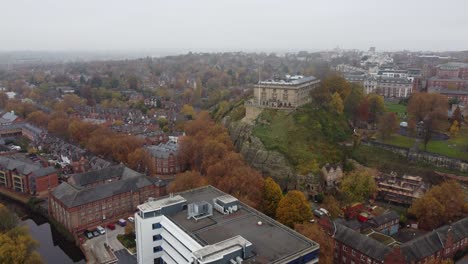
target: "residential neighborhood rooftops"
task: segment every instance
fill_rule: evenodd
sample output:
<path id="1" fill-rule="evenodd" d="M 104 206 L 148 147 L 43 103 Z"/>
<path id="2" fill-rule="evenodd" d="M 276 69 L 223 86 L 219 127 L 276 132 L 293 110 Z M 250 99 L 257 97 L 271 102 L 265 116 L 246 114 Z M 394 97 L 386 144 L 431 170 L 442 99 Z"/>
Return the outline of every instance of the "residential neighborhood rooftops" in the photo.
<path id="1" fill-rule="evenodd" d="M 69 182 L 75 185 L 80 186 L 84 186 L 95 183 L 113 179 L 118 178 L 119 180 L 142 176 L 142 174 L 135 171 L 121 164 L 107 167 L 99 170 L 90 171 L 85 173 L 76 174 L 70 175 Z"/>

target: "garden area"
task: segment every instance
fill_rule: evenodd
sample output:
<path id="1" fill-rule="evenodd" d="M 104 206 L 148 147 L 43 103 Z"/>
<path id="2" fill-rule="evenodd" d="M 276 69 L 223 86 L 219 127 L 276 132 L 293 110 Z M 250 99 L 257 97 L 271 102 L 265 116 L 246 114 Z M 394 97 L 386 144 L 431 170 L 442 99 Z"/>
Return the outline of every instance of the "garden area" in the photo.
<path id="1" fill-rule="evenodd" d="M 117 235 L 117 238 L 122 245 L 126 248 L 132 253 L 136 253 L 136 238 L 134 230 L 134 227 L 132 223 L 128 223 L 126 227 L 125 228 L 125 234 L 121 234 Z"/>

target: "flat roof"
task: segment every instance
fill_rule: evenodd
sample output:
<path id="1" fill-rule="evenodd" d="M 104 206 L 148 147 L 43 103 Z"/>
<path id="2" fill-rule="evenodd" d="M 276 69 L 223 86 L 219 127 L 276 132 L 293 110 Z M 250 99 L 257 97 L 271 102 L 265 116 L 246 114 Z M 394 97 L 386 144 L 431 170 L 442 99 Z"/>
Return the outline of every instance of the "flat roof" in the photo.
<path id="1" fill-rule="evenodd" d="M 158 210 L 162 208 L 163 207 L 187 201 L 182 196 L 178 195 L 175 195 L 177 196 L 168 197 L 168 198 L 151 201 L 145 203 L 137 206 L 139 210 L 143 211 L 144 212 L 148 212 Z"/>
<path id="2" fill-rule="evenodd" d="M 213 245 L 228 241 L 233 238 L 239 236 L 252 243 L 253 251 L 255 255 L 255 262 L 268 263 L 272 263 L 292 257 L 300 256 L 313 251 L 320 247 L 317 243 L 303 236 L 291 229 L 285 226 L 239 201 L 240 209 L 236 212 L 228 215 L 224 215 L 213 209 L 213 215 L 196 221 L 193 219 L 187 219 L 187 210 L 180 211 L 171 215 L 165 215 L 203 246 Z M 196 189 L 179 193 L 175 197 L 180 201 L 185 198 L 187 204 L 205 201 L 213 205 L 213 199 L 221 197 L 230 200 L 235 198 L 211 186 L 206 186 Z M 161 199 L 165 201 L 168 197 Z M 245 262 L 249 263 L 249 258 Z"/>

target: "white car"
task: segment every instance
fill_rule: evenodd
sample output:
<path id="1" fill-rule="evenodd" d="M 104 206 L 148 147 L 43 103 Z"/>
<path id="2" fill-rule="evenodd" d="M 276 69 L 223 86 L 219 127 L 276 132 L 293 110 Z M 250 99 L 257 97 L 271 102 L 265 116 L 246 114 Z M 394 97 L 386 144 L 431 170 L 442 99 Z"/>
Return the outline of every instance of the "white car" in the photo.
<path id="1" fill-rule="evenodd" d="M 128 221 L 133 223 L 134 221 L 134 217 L 128 217 Z"/>
<path id="2" fill-rule="evenodd" d="M 105 234 L 106 230 L 101 226 L 97 226 L 97 228 L 96 228 L 98 232 L 102 235 Z"/>

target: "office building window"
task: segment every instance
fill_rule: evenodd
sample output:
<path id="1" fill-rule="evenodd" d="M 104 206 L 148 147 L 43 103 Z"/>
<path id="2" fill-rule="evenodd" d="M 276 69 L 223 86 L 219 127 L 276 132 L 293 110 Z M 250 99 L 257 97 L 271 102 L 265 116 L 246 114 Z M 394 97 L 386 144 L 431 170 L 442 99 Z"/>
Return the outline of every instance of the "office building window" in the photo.
<path id="1" fill-rule="evenodd" d="M 153 253 L 156 253 L 162 251 L 162 247 L 160 246 L 156 246 L 158 247 L 153 247 Z"/>
<path id="2" fill-rule="evenodd" d="M 162 227 L 160 223 L 155 223 L 153 224 L 152 225 L 152 229 L 154 229 L 152 230 L 157 229 Z"/>
<path id="3" fill-rule="evenodd" d="M 162 239 L 162 236 L 160 235 L 154 235 L 153 237 L 153 241 L 157 241 Z"/>

